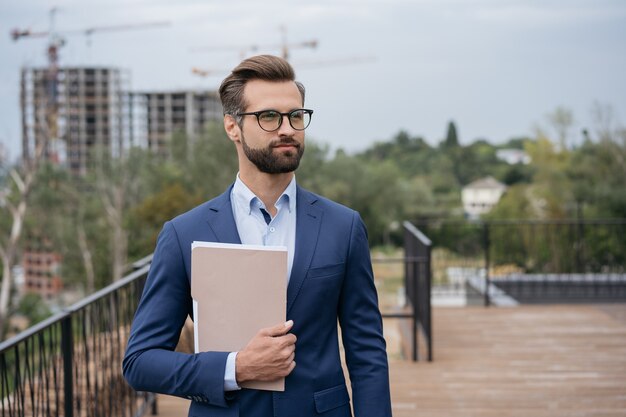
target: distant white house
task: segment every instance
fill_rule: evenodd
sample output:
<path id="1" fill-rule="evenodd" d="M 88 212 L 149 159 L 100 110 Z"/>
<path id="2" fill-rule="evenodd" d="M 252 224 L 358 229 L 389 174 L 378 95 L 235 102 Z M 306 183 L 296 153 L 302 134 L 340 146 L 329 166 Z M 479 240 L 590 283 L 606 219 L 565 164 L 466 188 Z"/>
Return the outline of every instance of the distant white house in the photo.
<path id="1" fill-rule="evenodd" d="M 501 149 L 496 151 L 496 157 L 501 160 L 511 165 L 520 164 L 528 164 L 531 162 L 531 158 L 525 151 L 518 149 L 511 149 Z"/>
<path id="2" fill-rule="evenodd" d="M 477 219 L 480 215 L 488 213 L 499 201 L 506 190 L 506 186 L 490 176 L 475 181 L 465 186 L 462 190 L 462 202 L 466 216 L 471 219 Z"/>

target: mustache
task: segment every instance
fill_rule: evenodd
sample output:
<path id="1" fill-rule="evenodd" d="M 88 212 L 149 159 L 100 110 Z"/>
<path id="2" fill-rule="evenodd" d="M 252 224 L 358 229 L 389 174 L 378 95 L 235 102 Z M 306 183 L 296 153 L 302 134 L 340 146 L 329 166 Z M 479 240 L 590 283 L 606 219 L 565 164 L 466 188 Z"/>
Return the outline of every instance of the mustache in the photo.
<path id="1" fill-rule="evenodd" d="M 270 147 L 276 147 L 282 145 L 288 145 L 293 146 L 297 148 L 300 148 L 301 144 L 294 139 L 292 138 L 281 138 L 281 139 L 270 142 Z"/>

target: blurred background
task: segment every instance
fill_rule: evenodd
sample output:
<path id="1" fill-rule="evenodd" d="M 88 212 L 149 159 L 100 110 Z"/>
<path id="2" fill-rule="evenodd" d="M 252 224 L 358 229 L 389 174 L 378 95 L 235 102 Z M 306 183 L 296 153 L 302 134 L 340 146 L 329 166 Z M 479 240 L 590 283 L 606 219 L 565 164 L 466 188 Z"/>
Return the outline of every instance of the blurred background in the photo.
<path id="1" fill-rule="evenodd" d="M 126 333 L 145 274 L 128 280 L 131 270 L 145 271 L 163 222 L 222 192 L 236 178 L 236 154 L 222 127 L 222 110 L 216 92 L 221 80 L 245 57 L 268 52 L 289 59 L 307 89 L 306 107 L 315 110 L 307 135 L 306 154 L 296 176 L 299 184 L 359 211 L 367 226 L 391 359 L 405 362 L 416 353 L 412 342 L 419 331 L 422 358 L 439 354 L 441 368 L 397 367 L 391 381 L 398 415 L 412 415 L 437 385 L 434 407 L 446 415 L 494 415 L 505 406 L 526 415 L 549 408 L 570 416 L 574 409 L 592 415 L 602 408 L 617 413 L 625 408 L 626 342 L 626 76 L 626 3 L 619 0 L 470 0 L 204 1 L 117 0 L 80 2 L 25 0 L 0 6 L 0 264 L 3 268 L 0 296 L 0 341 L 15 335 L 55 313 L 63 320 L 78 311 L 92 341 L 82 344 L 84 355 L 113 328 L 103 317 L 126 317 L 117 329 Z M 449 404 L 479 408 L 489 402 L 489 412 L 453 414 Z M 598 389 L 588 402 L 579 394 L 590 384 Z M 19 361 L 0 348 L 0 365 Z M 607 360 L 584 362 L 597 349 Z M 41 340 L 64 340 L 59 329 Z M 534 397 L 536 410 L 519 400 Z M 553 399 L 561 395 L 569 401 L 555 405 Z M 21 392 L 15 385 L 0 396 Z M 124 385 L 116 373 L 105 377 Z M 122 313 L 118 300 L 129 300 Z M 84 298 L 103 288 L 98 298 Z"/>
<path id="2" fill-rule="evenodd" d="M 377 140 L 387 140 L 402 129 L 434 145 L 445 137 L 446 123 L 455 120 L 462 145 L 481 138 L 499 144 L 511 138 L 532 135 L 534 126 L 545 121 L 545 115 L 562 106 L 573 113 L 571 142 L 582 142 L 581 129 L 592 125 L 594 104 L 612 107 L 614 120 L 626 120 L 626 100 L 623 93 L 626 58 L 623 53 L 626 7 L 620 0 L 539 2 L 527 0 L 421 1 L 268 1 L 196 2 L 134 1 L 27 1 L 3 4 L 0 25 L 4 31 L 0 41 L 2 64 L 0 71 L 0 138 L 14 159 L 20 154 L 20 68 L 46 66 L 48 36 L 11 38 L 10 31 L 50 32 L 50 9 L 56 8 L 53 27 L 64 44 L 58 51 L 59 66 L 101 66 L 122 69 L 129 91 L 193 89 L 215 89 L 226 72 L 239 62 L 241 56 L 262 53 L 281 54 L 281 45 L 288 44 L 290 58 L 309 91 L 307 105 L 317 110 L 308 136 L 349 151 L 363 150 Z M 193 67 L 212 75 L 205 78 L 192 74 Z"/>

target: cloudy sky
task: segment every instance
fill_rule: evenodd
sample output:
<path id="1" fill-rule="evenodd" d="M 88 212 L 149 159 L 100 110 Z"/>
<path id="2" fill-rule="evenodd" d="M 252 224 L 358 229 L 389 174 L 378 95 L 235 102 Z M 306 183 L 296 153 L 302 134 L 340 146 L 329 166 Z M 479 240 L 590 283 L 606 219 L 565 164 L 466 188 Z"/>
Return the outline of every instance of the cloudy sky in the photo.
<path id="1" fill-rule="evenodd" d="M 129 87 L 137 90 L 211 88 L 219 86 L 221 70 L 232 68 L 239 61 L 241 49 L 249 45 L 269 46 L 259 52 L 280 53 L 268 47 L 282 42 L 281 26 L 286 28 L 288 43 L 318 40 L 318 48 L 291 48 L 291 58 L 300 80 L 307 86 L 307 106 L 316 110 L 308 136 L 351 151 L 361 150 L 376 141 L 387 140 L 402 129 L 436 144 L 445 134 L 447 122 L 454 119 L 463 144 L 482 137 L 496 143 L 532 133 L 535 125 L 546 121 L 546 115 L 559 106 L 573 110 L 577 131 L 594 123 L 590 113 L 594 103 L 612 106 L 615 120 L 626 125 L 626 0 L 274 0 L 256 1 L 238 0 L 82 0 L 0 0 L 0 140 L 15 158 L 20 151 L 19 71 L 21 66 L 45 65 L 46 38 L 12 41 L 8 33 L 14 28 L 44 31 L 49 27 L 49 9 L 57 6 L 56 27 L 59 31 L 167 20 L 171 25 L 154 29 L 96 33 L 88 38 L 79 34 L 68 35 L 60 54 L 60 65 L 105 65 L 127 69 Z M 217 71 L 218 77 L 202 78 L 191 74 L 192 66 Z"/>

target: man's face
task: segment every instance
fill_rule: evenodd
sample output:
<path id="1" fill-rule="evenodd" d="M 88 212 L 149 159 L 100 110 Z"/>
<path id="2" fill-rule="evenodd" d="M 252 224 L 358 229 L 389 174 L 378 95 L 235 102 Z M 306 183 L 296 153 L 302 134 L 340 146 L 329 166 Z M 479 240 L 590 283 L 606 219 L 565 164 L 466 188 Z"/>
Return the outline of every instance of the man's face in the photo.
<path id="1" fill-rule="evenodd" d="M 283 118 L 281 126 L 278 130 L 271 132 L 264 131 L 259 125 L 255 115 L 243 116 L 241 128 L 241 146 L 246 157 L 260 172 L 271 174 L 288 173 L 296 170 L 304 151 L 304 131 L 299 131 L 292 128 L 287 118 Z M 302 98 L 295 82 L 273 82 L 258 80 L 252 80 L 247 83 L 244 89 L 244 95 L 247 106 L 244 112 L 253 112 L 265 110 L 274 110 L 284 113 L 303 107 Z"/>

